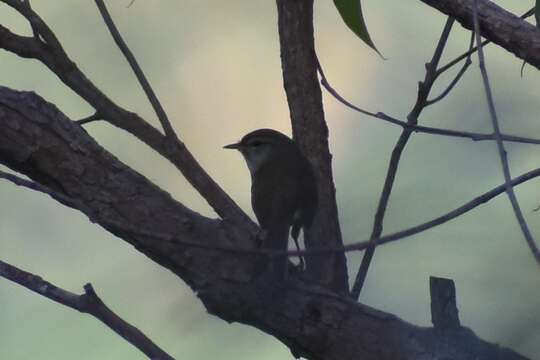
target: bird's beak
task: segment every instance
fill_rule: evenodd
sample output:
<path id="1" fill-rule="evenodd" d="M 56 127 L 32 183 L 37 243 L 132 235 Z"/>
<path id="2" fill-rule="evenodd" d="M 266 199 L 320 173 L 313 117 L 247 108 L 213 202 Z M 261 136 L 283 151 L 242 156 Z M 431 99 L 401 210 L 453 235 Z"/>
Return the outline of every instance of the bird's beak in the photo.
<path id="1" fill-rule="evenodd" d="M 234 143 L 232 144 L 226 145 L 222 148 L 227 149 L 237 149 L 237 150 L 241 148 L 241 144 L 239 143 Z"/>

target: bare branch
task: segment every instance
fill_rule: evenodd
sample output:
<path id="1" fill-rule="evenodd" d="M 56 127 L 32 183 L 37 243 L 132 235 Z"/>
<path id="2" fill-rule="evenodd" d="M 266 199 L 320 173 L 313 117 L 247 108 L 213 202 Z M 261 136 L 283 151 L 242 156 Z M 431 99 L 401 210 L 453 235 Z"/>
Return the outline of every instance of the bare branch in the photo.
<path id="1" fill-rule="evenodd" d="M 126 224 L 115 222 L 109 222 L 110 225 L 134 234 L 146 236 L 185 246 L 248 255 L 265 255 L 271 257 L 287 256 L 292 257 L 296 257 L 315 254 L 336 253 L 345 253 L 355 251 L 362 251 L 372 246 L 373 240 L 367 240 L 350 243 L 343 246 L 334 247 L 314 248 L 299 250 L 282 251 L 262 249 L 233 248 L 229 246 L 209 245 L 191 242 L 187 242 L 166 234 L 162 234 L 152 231 L 146 231 L 132 227 Z M 420 233 L 450 221 L 486 203 L 501 194 L 505 193 L 505 184 L 502 184 L 480 195 L 460 206 L 436 218 L 421 224 L 393 233 L 375 239 L 378 246 L 397 241 Z M 511 186 L 516 186 L 538 177 L 540 177 L 540 167 L 514 178 L 511 182 Z"/>
<path id="2" fill-rule="evenodd" d="M 471 55 L 478 50 L 478 47 L 474 46 L 474 47 L 470 49 L 466 52 L 457 57 L 438 69 L 437 74 L 437 76 L 441 75 L 444 72 L 448 70 L 460 62 L 464 59 L 468 58 Z M 533 15 L 534 13 L 535 8 L 534 7 L 525 12 L 522 16 L 521 14 L 521 19 L 525 19 Z M 491 41 L 489 40 L 485 40 L 481 43 L 481 47 L 483 47 L 491 43 Z"/>
<path id="3" fill-rule="evenodd" d="M 61 47 L 60 43 L 54 34 L 50 29 L 43 21 L 33 10 L 30 5 L 29 0 L 22 1 L 18 0 L 2 0 L 2 1 L 25 17 L 29 23 L 33 31 L 34 37 L 37 41 L 41 42 L 41 38 L 48 45 L 52 46 L 56 49 L 60 49 Z"/>
<path id="4" fill-rule="evenodd" d="M 410 129 L 404 128 L 393 150 L 383 188 L 374 219 L 373 228 L 371 236 L 372 245 L 366 249 L 359 269 L 354 282 L 351 294 L 354 299 L 358 299 L 374 254 L 377 239 L 381 236 L 383 229 L 383 223 L 388 202 L 390 197 L 401 156 L 408 141 L 412 133 Z M 428 97 L 432 87 L 436 79 L 436 73 L 438 65 L 454 22 L 454 19 L 449 17 L 447 20 L 431 60 L 426 66 L 426 72 L 424 81 L 419 83 L 416 103 L 407 117 L 407 123 L 411 125 L 417 125 L 420 114 L 427 105 Z"/>
<path id="5" fill-rule="evenodd" d="M 179 142 L 172 144 L 155 128 L 138 115 L 120 107 L 112 101 L 94 85 L 68 56 L 48 26 L 37 14 L 17 0 L 0 0 L 15 9 L 29 21 L 35 23 L 40 34 L 47 42 L 46 46 L 40 41 L 32 37 L 25 37 L 13 33 L 6 28 L 0 25 L 0 47 L 22 57 L 36 59 L 40 61 L 52 71 L 70 88 L 89 103 L 103 119 L 120 128 L 130 133 L 146 144 L 172 163 L 186 178 L 191 185 L 200 193 L 220 217 L 229 221 L 248 232 L 257 232 L 257 227 L 253 222 L 218 185 L 199 164 L 183 143 Z"/>
<path id="6" fill-rule="evenodd" d="M 124 320 L 107 307 L 104 303 L 98 296 L 89 282 L 84 287 L 85 293 L 80 295 L 75 294 L 54 285 L 38 276 L 20 269 L 14 266 L 0 260 L 0 276 L 5 278 L 49 299 L 83 313 L 90 314 L 101 321 L 112 330 L 141 351 L 150 359 L 157 360 L 174 360 L 174 358 L 166 353 L 135 327 Z"/>
<path id="7" fill-rule="evenodd" d="M 330 84 L 318 60 L 317 59 L 319 73 L 321 77 L 321 83 L 326 90 L 337 100 L 351 109 L 371 117 L 376 118 L 415 132 L 436 135 L 469 139 L 475 141 L 489 141 L 494 140 L 494 135 L 479 133 L 437 128 L 419 125 L 412 125 L 404 121 L 388 115 L 382 112 L 374 113 L 359 107 L 353 104 L 340 95 Z M 511 135 L 501 134 L 502 138 L 506 141 L 513 142 L 531 144 L 540 144 L 540 139 L 529 138 Z"/>
<path id="8" fill-rule="evenodd" d="M 89 116 L 82 119 L 76 120 L 77 123 L 82 126 L 83 125 L 99 120 L 102 120 L 102 118 L 96 111 L 95 113 Z"/>
<path id="9" fill-rule="evenodd" d="M 481 46 L 478 51 L 479 65 L 481 73 L 489 111 L 502 167 L 505 181 L 505 189 L 513 208 L 514 212 L 524 236 L 537 262 L 540 266 L 540 252 L 528 227 L 517 200 L 511 182 L 511 176 L 506 152 L 503 141 L 500 134 L 500 129 L 488 75 L 486 70 L 484 53 Z M 477 45 L 481 44 L 480 26 L 478 16 L 478 0 L 474 0 L 473 14 L 474 20 L 474 29 Z"/>
<path id="10" fill-rule="evenodd" d="M 151 104 L 167 136 L 171 141 L 180 142 L 160 102 L 139 65 L 135 57 L 123 39 L 107 9 L 107 8 L 103 0 L 94 0 L 106 25 L 110 32 L 116 44 L 126 59 L 137 78 L 140 84 Z M 128 7 L 132 5 L 129 3 Z"/>
<path id="11" fill-rule="evenodd" d="M 472 51 L 471 51 L 474 44 L 474 34 L 472 32 L 469 47 L 469 54 L 466 59 L 463 65 L 454 78 L 450 83 L 445 90 L 443 90 L 441 94 L 431 100 L 427 100 L 426 107 L 434 104 L 441 100 L 450 93 L 450 92 L 460 80 L 468 68 L 472 63 L 471 59 Z"/>
<path id="12" fill-rule="evenodd" d="M 58 192 L 56 192 L 40 184 L 33 181 L 27 180 L 23 178 L 16 175 L 5 172 L 0 170 L 0 179 L 4 179 L 11 182 L 16 185 L 23 187 L 51 196 L 55 200 L 64 205 L 72 208 L 79 209 L 78 204 L 76 204 L 75 200 Z"/>
<path id="13" fill-rule="evenodd" d="M 325 358 L 342 360 L 392 358 L 397 352 L 408 358 L 434 351 L 439 357 L 472 358 L 483 360 L 498 358 L 524 360 L 518 354 L 483 341 L 464 327 L 451 334 L 442 334 L 431 328 L 420 328 L 407 323 L 394 316 L 357 303 L 346 297 L 293 277 L 283 284 L 254 278 L 258 256 L 239 256 L 216 251 L 215 246 L 228 246 L 232 248 L 249 248 L 255 241 L 229 221 L 204 218 L 183 206 L 142 176 L 126 166 L 100 146 L 79 126 L 71 121 L 55 107 L 32 93 L 14 91 L 0 87 L 0 123 L 4 125 L 0 134 L 0 162 L 53 190 L 81 201 L 97 215 L 98 224 L 134 246 L 159 264 L 169 269 L 179 276 L 192 288 L 210 313 L 230 322 L 235 321 L 250 325 L 271 334 L 283 342 L 299 355 L 315 359 Z M 113 222 L 130 225 L 151 232 L 157 230 L 172 240 L 166 241 L 121 230 Z M 214 248 L 206 250 L 175 243 L 176 239 Z M 403 341 L 403 334 L 408 334 L 407 341 Z M 366 333 L 370 336 L 357 336 Z"/>
<path id="14" fill-rule="evenodd" d="M 106 218 L 100 219 L 91 219 L 92 221 L 99 222 L 108 228 L 118 232 L 160 240 L 170 244 L 240 255 L 258 255 L 270 257 L 277 257 L 282 256 L 297 257 L 307 255 L 333 253 L 343 253 L 364 250 L 373 244 L 371 240 L 355 242 L 342 246 L 283 251 L 225 246 L 215 243 L 210 244 L 184 240 L 168 233 L 164 233 L 153 230 L 146 230 L 138 226 L 134 226 L 127 223 Z M 497 196 L 505 192 L 505 183 L 478 196 L 464 204 L 436 218 L 421 224 L 376 239 L 377 245 L 382 245 L 400 240 L 425 231 L 450 221 L 462 215 L 491 200 Z M 68 198 L 34 182 L 26 180 L 15 175 L 0 171 L 0 177 L 13 183 L 49 195 L 61 203 L 68 202 L 80 206 L 75 200 Z M 519 176 L 511 181 L 512 186 L 516 186 L 540 176 L 540 167 Z"/>
<path id="15" fill-rule="evenodd" d="M 540 68 L 540 31 L 533 25 L 525 21 L 519 17 L 507 11 L 493 2 L 488 0 L 479 0 L 478 7 L 480 15 L 479 19 L 482 36 L 495 43 L 524 60 L 536 68 Z M 424 3 L 442 12 L 447 15 L 455 18 L 464 27 L 471 30 L 474 28 L 473 15 L 474 0 L 420 0 Z"/>

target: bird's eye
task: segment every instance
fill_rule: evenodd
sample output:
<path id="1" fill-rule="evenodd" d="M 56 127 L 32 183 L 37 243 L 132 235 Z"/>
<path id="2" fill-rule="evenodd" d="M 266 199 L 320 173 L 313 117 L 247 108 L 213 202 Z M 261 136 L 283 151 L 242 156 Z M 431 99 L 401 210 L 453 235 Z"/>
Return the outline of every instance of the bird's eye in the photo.
<path id="1" fill-rule="evenodd" d="M 256 147 L 260 146 L 261 144 L 262 146 L 262 142 L 258 141 L 255 141 L 251 143 L 251 146 Z"/>

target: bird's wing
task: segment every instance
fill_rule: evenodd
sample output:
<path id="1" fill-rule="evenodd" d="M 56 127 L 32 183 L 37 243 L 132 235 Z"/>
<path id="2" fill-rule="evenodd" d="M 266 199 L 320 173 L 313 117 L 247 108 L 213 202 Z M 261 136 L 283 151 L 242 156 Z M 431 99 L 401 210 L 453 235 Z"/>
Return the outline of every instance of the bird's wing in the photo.
<path id="1" fill-rule="evenodd" d="M 298 181 L 296 178 L 282 174 L 275 168 L 266 168 L 262 167 L 252 185 L 252 205 L 256 216 L 259 223 L 262 228 L 270 232 L 279 232 L 281 237 L 285 236 L 284 244 L 271 244 L 280 248 L 286 246 L 288 235 L 288 230 L 293 221 L 293 217 L 298 205 L 297 190 L 295 187 Z"/>

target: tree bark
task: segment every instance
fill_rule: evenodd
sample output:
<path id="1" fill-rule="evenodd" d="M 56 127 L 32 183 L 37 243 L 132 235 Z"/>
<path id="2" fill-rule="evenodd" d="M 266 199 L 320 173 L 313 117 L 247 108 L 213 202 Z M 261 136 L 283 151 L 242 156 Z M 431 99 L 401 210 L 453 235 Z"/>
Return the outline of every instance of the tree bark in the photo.
<path id="1" fill-rule="evenodd" d="M 540 69 L 540 30 L 533 25 L 500 7 L 494 3 L 488 0 L 478 0 L 478 10 L 480 29 L 481 35 L 504 48 L 518 57 L 526 61 L 533 66 Z M 464 27 L 471 30 L 474 28 L 473 19 L 473 12 L 474 0 L 420 0 L 423 2 L 447 15 L 454 17 Z"/>
<path id="2" fill-rule="evenodd" d="M 256 327 L 276 337 L 288 346 L 295 355 L 315 359 L 433 359 L 437 358 L 474 359 L 526 359 L 516 353 L 482 341 L 466 328 L 443 331 L 413 326 L 394 316 L 365 306 L 321 287 L 294 279 L 283 283 L 274 283 L 253 277 L 256 256 L 252 254 L 223 252 L 210 247 L 239 246 L 246 243 L 245 234 L 226 221 L 206 218 L 188 209 L 142 176 L 125 165 L 101 147 L 78 125 L 70 120 L 54 106 L 33 93 L 16 91 L 0 86 L 0 162 L 47 186 L 51 189 L 73 199 L 73 206 L 84 213 L 94 222 L 104 227 L 183 279 L 199 297 L 210 313 L 230 322 L 235 321 Z M 185 241 L 206 245 L 206 249 L 184 245 Z M 151 233 L 161 234 L 159 238 Z"/>
<path id="3" fill-rule="evenodd" d="M 220 247 L 252 248 L 256 246 L 256 229 L 243 213 L 208 177 L 184 147 L 173 149 L 160 145 L 164 137 L 140 117 L 117 106 L 94 86 L 68 57 L 43 24 L 37 22 L 48 39 L 46 45 L 37 38 L 19 36 L 0 26 L 0 47 L 19 55 L 40 60 L 109 122 L 135 135 L 177 166 L 214 207 L 223 220 L 206 218 L 190 210 L 99 146 L 80 126 L 69 119 L 54 106 L 33 93 L 15 91 L 0 86 L 0 162 L 72 200 L 69 205 L 89 216 L 90 220 L 104 227 L 183 279 L 201 299 L 208 311 L 224 320 L 248 324 L 276 337 L 288 346 L 295 355 L 316 359 L 432 359 L 439 358 L 466 359 L 526 359 L 516 353 L 485 342 L 464 327 L 448 330 L 416 327 L 393 316 L 354 302 L 345 295 L 336 293 L 346 288 L 346 265 L 343 253 L 327 262 L 315 257 L 309 269 L 318 281 L 336 291 L 293 278 L 286 282 L 279 283 L 253 277 L 258 255 L 220 251 Z M 308 240 L 309 247 L 341 244 L 331 169 L 331 161 L 320 91 L 317 81 L 313 48 L 312 0 L 277 0 L 284 83 L 290 105 L 293 135 L 318 170 L 323 208 L 318 220 L 327 228 L 314 229 Z M 37 17 L 21 1 L 0 0 L 18 7 L 31 19 Z M 492 26 L 481 10 L 482 28 Z M 532 42 L 539 34 L 526 31 Z M 500 35 L 485 31 L 485 37 Z M 318 270 L 314 264 L 319 264 L 327 270 Z M 200 246 L 185 245 L 189 242 Z"/>
<path id="4" fill-rule="evenodd" d="M 312 227 L 305 236 L 306 248 L 339 246 L 343 244 L 339 222 L 332 171 L 331 157 L 328 141 L 328 130 L 324 116 L 321 91 L 317 74 L 317 66 L 314 47 L 313 26 L 313 0 L 277 0 L 279 33 L 284 84 L 289 106 L 294 139 L 314 166 L 318 182 L 319 198 L 319 209 Z M 343 253 L 328 255 L 306 255 L 307 272 L 316 281 L 329 288 L 341 293 L 349 293 L 346 259 Z"/>

